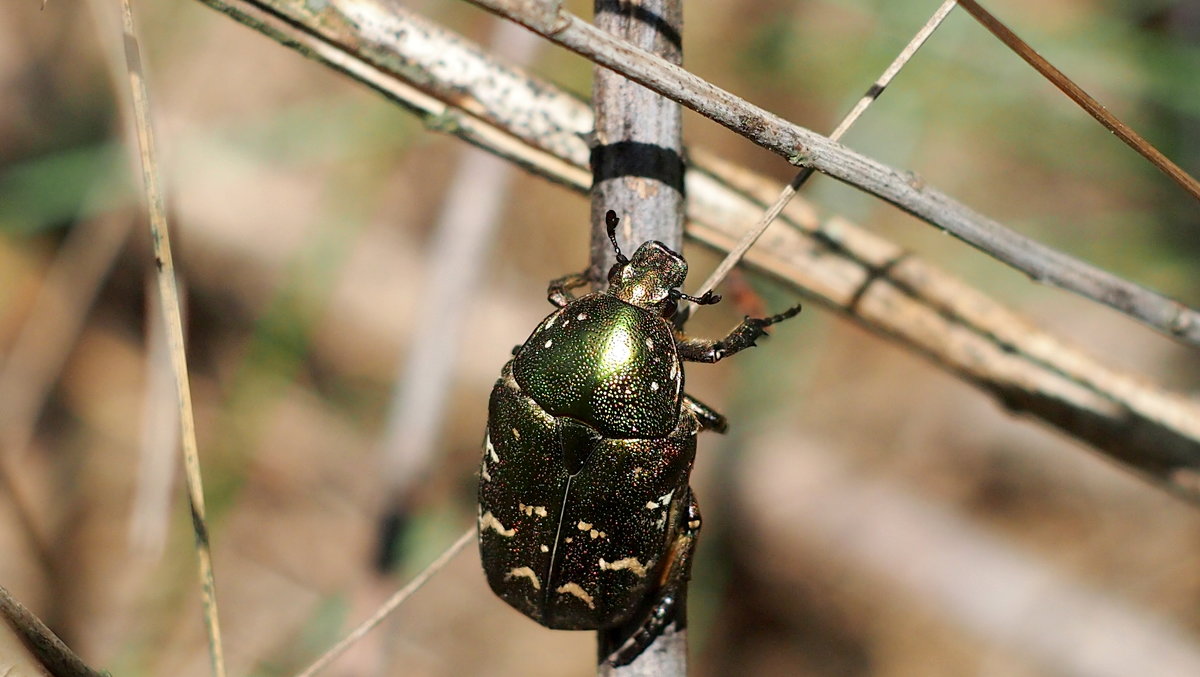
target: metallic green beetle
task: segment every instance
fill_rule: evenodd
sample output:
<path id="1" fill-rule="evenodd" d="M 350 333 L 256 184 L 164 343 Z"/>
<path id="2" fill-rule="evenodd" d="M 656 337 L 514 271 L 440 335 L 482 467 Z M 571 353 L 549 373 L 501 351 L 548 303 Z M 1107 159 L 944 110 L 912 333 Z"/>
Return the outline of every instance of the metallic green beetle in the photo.
<path id="1" fill-rule="evenodd" d="M 616 214 L 609 210 L 606 225 L 618 259 L 608 275 L 609 291 L 574 298 L 570 290 L 587 284 L 586 274 L 569 275 L 550 283 L 547 299 L 559 309 L 544 319 L 506 365 L 491 394 L 479 492 L 479 530 L 482 561 L 489 584 L 499 597 L 537 622 L 554 629 L 597 629 L 636 624 L 630 641 L 611 658 L 617 665 L 633 659 L 661 630 L 688 575 L 701 515 L 688 483 L 699 430 L 725 431 L 725 418 L 685 393 L 682 361 L 714 362 L 751 346 L 773 324 L 798 314 L 799 305 L 771 318 L 747 318 L 722 340 L 686 339 L 669 320 L 680 298 L 708 305 L 721 299 L 709 291 L 697 299 L 679 292 L 687 272 L 686 260 L 658 241 L 646 242 L 628 259 L 621 252 L 615 238 Z"/>

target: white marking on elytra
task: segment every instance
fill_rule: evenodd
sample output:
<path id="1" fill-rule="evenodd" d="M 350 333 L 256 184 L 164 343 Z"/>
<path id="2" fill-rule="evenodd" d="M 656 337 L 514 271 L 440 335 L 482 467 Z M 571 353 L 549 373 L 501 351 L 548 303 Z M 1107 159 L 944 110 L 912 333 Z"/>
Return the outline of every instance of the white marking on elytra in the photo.
<path id="1" fill-rule="evenodd" d="M 548 339 L 549 340 L 546 340 L 544 344 L 544 348 L 550 348 L 552 345 L 552 340 Z"/>
<path id="2" fill-rule="evenodd" d="M 671 368 L 669 376 L 672 380 L 677 380 L 679 373 L 679 366 L 677 362 L 672 362 Z"/>
<path id="3" fill-rule="evenodd" d="M 667 511 L 663 511 L 659 519 L 656 523 L 656 527 L 660 530 L 664 528 L 666 523 L 667 517 Z"/>
<path id="4" fill-rule="evenodd" d="M 486 461 L 482 464 L 480 476 L 482 480 L 490 482 L 492 479 L 488 471 Z"/>
<path id="5" fill-rule="evenodd" d="M 645 508 L 648 510 L 653 510 L 659 508 L 660 504 L 656 502 L 652 501 L 647 501 Z"/>
<path id="6" fill-rule="evenodd" d="M 541 552 L 545 553 L 549 552 L 549 547 L 543 544 L 539 546 L 541 551 Z"/>
<path id="7" fill-rule="evenodd" d="M 546 322 L 543 329 L 548 329 L 552 327 L 555 323 L 557 319 L 558 315 L 557 314 L 551 316 Z"/>
<path id="8" fill-rule="evenodd" d="M 519 510 L 528 516 L 532 516 L 536 514 L 539 517 L 546 517 L 548 514 L 547 510 L 545 506 L 532 506 L 519 503 Z"/>
<path id="9" fill-rule="evenodd" d="M 512 568 L 505 576 L 506 581 L 514 578 L 521 577 L 528 578 L 535 590 L 540 590 L 541 585 L 538 577 L 534 571 L 529 567 Z"/>
<path id="10" fill-rule="evenodd" d="M 577 525 L 577 528 L 582 531 L 587 531 L 592 529 L 593 525 L 580 520 Z"/>
<path id="11" fill-rule="evenodd" d="M 673 496 L 674 490 L 671 491 L 659 497 L 659 502 L 664 505 L 668 504 L 671 500 Z"/>
<path id="12" fill-rule="evenodd" d="M 573 582 L 569 582 L 555 589 L 557 593 L 570 594 L 581 600 L 591 609 L 595 608 L 593 597 L 586 592 L 579 584 Z"/>
<path id="13" fill-rule="evenodd" d="M 566 537 L 563 541 L 567 544 L 569 544 L 573 542 L 573 537 Z"/>
<path id="14" fill-rule="evenodd" d="M 595 529 L 591 529 L 589 533 L 591 539 L 603 538 L 607 538 L 606 532 L 600 531 Z"/>
<path id="15" fill-rule="evenodd" d="M 588 315 L 582 312 L 578 314 L 576 319 L 580 321 L 584 321 L 588 319 Z"/>
<path id="16" fill-rule="evenodd" d="M 654 347 L 654 344 L 652 339 L 648 337 L 647 337 L 645 341 L 646 346 L 649 350 L 653 351 Z"/>
<path id="17" fill-rule="evenodd" d="M 657 381 L 652 381 L 650 384 L 650 388 L 652 391 L 656 391 L 659 389 L 659 385 Z"/>
<path id="18" fill-rule="evenodd" d="M 485 444 L 488 457 L 494 462 L 499 462 L 500 460 L 497 454 L 494 446 L 490 438 L 490 432 L 485 438 Z"/>
<path id="19" fill-rule="evenodd" d="M 636 557 L 628 557 L 611 563 L 602 558 L 599 561 L 599 569 L 615 571 L 622 570 L 628 570 L 640 578 L 644 578 L 648 571 L 649 565 L 643 565 Z"/>
<path id="20" fill-rule="evenodd" d="M 698 529 L 701 525 L 701 520 L 693 520 L 688 522 L 688 527 L 691 529 Z"/>
<path id="21" fill-rule="evenodd" d="M 520 434 L 518 430 L 515 427 L 511 429 L 511 431 L 514 439 L 516 440 L 520 440 Z"/>
<path id="22" fill-rule="evenodd" d="M 516 535 L 516 528 L 509 529 L 505 528 L 503 524 L 493 515 L 490 510 L 479 517 L 479 527 L 480 533 L 490 528 L 500 535 L 510 538 Z"/>

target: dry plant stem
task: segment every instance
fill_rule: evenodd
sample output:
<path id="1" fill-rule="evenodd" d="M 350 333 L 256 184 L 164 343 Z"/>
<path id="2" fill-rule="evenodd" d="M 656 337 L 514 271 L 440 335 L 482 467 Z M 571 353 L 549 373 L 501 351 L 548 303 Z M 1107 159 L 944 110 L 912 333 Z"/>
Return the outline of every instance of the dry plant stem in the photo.
<path id="1" fill-rule="evenodd" d="M 525 133 L 519 135 L 473 116 L 477 113 L 448 103 L 424 91 L 441 80 L 450 81 L 453 72 L 464 75 L 452 61 L 443 64 L 448 71 L 433 73 L 421 71 L 419 64 L 407 67 L 403 58 L 396 58 L 396 44 L 400 39 L 437 40 L 439 35 L 413 23 L 418 14 L 384 0 L 329 0 L 320 11 L 313 11 L 305 0 L 198 0 L 310 58 L 348 75 L 422 117 L 431 129 L 447 133 L 507 159 L 524 168 L 568 186 L 590 183 L 584 134 L 592 128 L 590 109 L 578 117 L 575 131 L 563 136 L 558 119 L 546 119 L 536 115 L 514 123 Z M 549 99 L 580 104 L 576 98 L 551 88 L 543 92 L 521 92 L 531 101 Z M 456 50 L 468 50 L 480 59 L 488 58 L 485 50 L 464 40 L 455 40 Z M 541 138 L 544 144 L 532 144 L 521 139 L 526 135 Z M 584 158 L 576 164 L 568 160 L 578 154 Z M 397 72 L 409 69 L 407 77 L 397 77 Z"/>
<path id="2" fill-rule="evenodd" d="M 1108 110 L 1063 73 L 1049 62 L 993 15 L 973 0 L 958 0 L 958 4 L 996 37 L 1105 127 L 1179 185 L 1195 199 L 1200 200 L 1200 183 Z"/>
<path id="3" fill-rule="evenodd" d="M 956 4 L 956 0 L 945 0 L 941 5 L 854 106 L 838 125 L 829 137 L 833 141 L 839 141 L 862 114 L 882 93 L 904 66 L 939 26 Z M 777 217 L 814 172 L 813 168 L 805 167 L 792 180 L 766 212 L 755 227 L 746 233 L 699 288 L 697 295 L 716 288 Z M 693 304 L 689 307 L 693 315 L 701 306 Z"/>
<path id="4" fill-rule="evenodd" d="M 315 661 L 306 669 L 299 673 L 295 677 L 311 677 L 325 668 L 334 660 L 383 621 L 440 570 L 469 543 L 473 541 L 477 533 L 475 527 L 471 527 L 440 555 L 406 585 L 398 591 L 369 618 Z"/>
<path id="5" fill-rule="evenodd" d="M 799 166 L 809 166 L 885 200 L 1041 282 L 1068 290 L 1109 306 L 1131 316 L 1164 333 L 1200 347 L 1200 314 L 1185 305 L 1031 240 L 974 211 L 931 186 L 914 174 L 891 168 L 739 98 L 662 59 L 602 32 L 561 8 L 558 2 L 534 2 L 530 0 L 467 0 L 474 4 L 517 22 L 596 63 L 612 69 L 688 107 Z"/>
<path id="6" fill-rule="evenodd" d="M 677 251 L 682 249 L 684 216 L 683 198 L 682 111 L 677 104 L 605 68 L 594 67 L 592 99 L 595 110 L 590 162 L 593 175 L 591 191 L 591 263 L 602 287 L 607 283 L 602 279 L 616 259 L 607 235 L 605 213 L 612 209 L 621 220 L 616 235 L 629 255 L 644 241 L 657 240 Z M 596 0 L 594 6 L 597 27 L 677 64 L 682 62 L 682 11 L 678 0 L 647 0 L 635 3 L 612 0 Z"/>
<path id="7" fill-rule="evenodd" d="M 1193 502 L 1200 503 L 1200 405 L 1087 355 L 925 261 L 841 218 L 823 220 L 799 197 L 780 216 L 794 228 L 768 230 L 766 244 L 751 251 L 749 264 L 814 297 L 877 333 L 926 356 L 936 364 L 997 397 L 1006 406 L 1028 413 L 1091 445 L 1110 458 Z M 375 88 L 446 131 L 582 193 L 590 188 L 586 134 L 593 126 L 586 104 L 548 83 L 496 60 L 476 45 L 403 8 L 375 9 L 379 0 L 333 0 L 319 16 L 306 11 L 304 0 L 270 0 L 276 14 L 258 9 L 263 0 L 203 0 L 248 25 Z M 690 148 L 688 236 L 726 252 L 778 193 L 777 183 Z"/>
<path id="8" fill-rule="evenodd" d="M 606 287 L 605 275 L 616 258 L 607 234 L 606 212 L 613 209 L 621 220 L 616 233 L 630 255 L 641 242 L 657 239 L 676 251 L 682 251 L 684 219 L 682 135 L 682 111 L 677 104 L 609 70 L 597 67 L 593 75 L 594 135 L 590 161 L 593 178 L 591 188 L 591 262 L 594 288 Z M 657 55 L 674 64 L 682 63 L 683 0 L 644 0 L 637 2 L 594 0 L 594 20 L 597 28 Z M 663 677 L 687 675 L 686 587 L 676 592 L 677 602 L 662 633 L 630 663 L 616 668 L 607 659 L 638 629 L 626 627 L 598 630 L 598 674 L 624 677 Z"/>
<path id="9" fill-rule="evenodd" d="M 52 677 L 104 677 L 103 673 L 97 672 L 88 666 L 32 613 L 21 604 L 4 588 L 0 585 L 0 623 L 7 623 L 20 637 L 24 644 Z M 0 656 L 0 668 L 4 662 L 7 657 Z"/>
<path id="10" fill-rule="evenodd" d="M 155 157 L 156 153 L 149 115 L 149 103 L 130 0 L 122 0 L 122 21 L 126 60 L 132 97 L 143 182 L 145 190 L 159 287 L 175 379 L 179 412 L 184 469 L 194 531 L 204 614 L 208 636 L 213 677 L 224 677 L 225 671 L 212 564 L 211 550 L 205 517 L 205 509 L 184 343 L 178 290 L 174 271 L 164 204 Z"/>

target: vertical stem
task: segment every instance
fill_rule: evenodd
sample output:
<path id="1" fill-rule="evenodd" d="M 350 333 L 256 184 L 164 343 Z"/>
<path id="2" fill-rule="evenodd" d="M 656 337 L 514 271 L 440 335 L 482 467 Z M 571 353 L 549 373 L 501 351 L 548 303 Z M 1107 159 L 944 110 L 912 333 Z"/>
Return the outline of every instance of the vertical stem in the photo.
<path id="1" fill-rule="evenodd" d="M 681 108 L 675 103 L 607 69 L 597 66 L 594 73 L 595 136 L 591 159 L 593 178 L 591 205 L 591 264 L 598 286 L 606 285 L 603 276 L 615 260 L 605 229 L 605 212 L 613 209 L 621 219 L 617 237 L 629 253 L 646 240 L 658 240 L 677 251 L 681 251 L 684 216 L 684 202 Z M 594 0 L 596 26 L 676 64 L 682 64 L 682 0 Z M 687 675 L 686 591 L 681 589 L 671 622 L 653 644 L 631 664 L 616 669 L 604 661 L 611 650 L 624 642 L 627 629 L 599 631 L 599 674 L 626 677 Z"/>
<path id="2" fill-rule="evenodd" d="M 181 438 L 186 484 L 192 517 L 205 622 L 208 633 L 212 676 L 226 677 L 218 614 L 210 544 L 205 517 L 205 509 L 181 318 L 178 286 L 176 282 L 163 194 L 159 178 L 155 147 L 150 120 L 150 107 L 130 0 L 121 0 L 122 22 L 126 61 L 130 84 L 141 166 L 157 272 L 157 277 L 176 385 L 181 427 Z"/>
<path id="3" fill-rule="evenodd" d="M 676 251 L 681 251 L 683 227 L 683 170 L 680 109 L 677 104 L 599 65 L 594 71 L 593 102 L 595 109 L 595 135 L 591 160 L 593 176 L 591 220 L 592 228 L 592 266 L 605 273 L 613 262 L 613 253 L 605 232 L 605 212 L 612 208 L 622 220 L 616 236 L 629 253 L 646 240 L 657 239 Z M 595 0 L 595 25 L 676 64 L 681 63 L 682 3 L 678 0 Z"/>

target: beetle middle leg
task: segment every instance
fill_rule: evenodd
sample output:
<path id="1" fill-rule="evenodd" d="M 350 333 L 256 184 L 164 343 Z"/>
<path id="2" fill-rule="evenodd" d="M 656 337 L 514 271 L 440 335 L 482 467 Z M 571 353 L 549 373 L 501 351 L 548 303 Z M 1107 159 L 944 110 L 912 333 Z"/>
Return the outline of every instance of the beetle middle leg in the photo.
<path id="1" fill-rule="evenodd" d="M 615 637 L 622 643 L 614 648 L 606 643 L 602 643 L 603 659 L 618 667 L 629 664 L 651 645 L 660 634 L 674 621 L 682 628 L 686 626 L 685 612 L 681 613 L 686 601 L 686 586 L 690 578 L 692 559 L 701 522 L 699 507 L 689 486 L 685 507 L 678 512 L 679 532 L 665 555 L 666 559 L 659 578 L 659 593 L 646 613 L 632 624 L 620 628 L 613 633 L 605 633 L 605 639 Z"/>
<path id="2" fill-rule="evenodd" d="M 765 318 L 755 318 L 747 317 L 724 338 L 719 340 L 709 339 L 685 339 L 677 341 L 680 358 L 688 361 L 713 363 L 753 346 L 758 338 L 767 335 L 766 327 L 781 322 L 794 316 L 800 312 L 802 306 L 798 304 L 780 314 Z"/>
<path id="3" fill-rule="evenodd" d="M 727 430 L 727 422 L 726 417 L 702 402 L 685 393 L 682 399 L 682 406 L 695 415 L 700 424 L 701 430 L 709 430 L 724 434 Z"/>
<path id="4" fill-rule="evenodd" d="M 548 301 L 557 307 L 562 308 L 574 301 L 575 297 L 571 290 L 588 285 L 590 280 L 586 271 L 582 273 L 572 273 L 551 281 L 548 286 L 547 297 Z"/>

